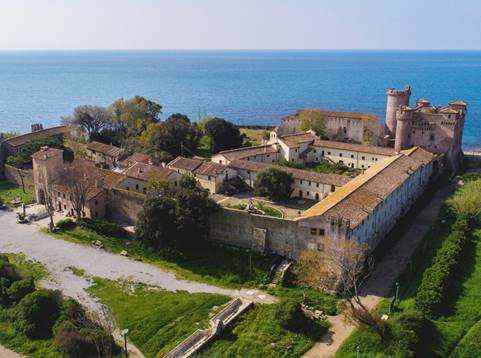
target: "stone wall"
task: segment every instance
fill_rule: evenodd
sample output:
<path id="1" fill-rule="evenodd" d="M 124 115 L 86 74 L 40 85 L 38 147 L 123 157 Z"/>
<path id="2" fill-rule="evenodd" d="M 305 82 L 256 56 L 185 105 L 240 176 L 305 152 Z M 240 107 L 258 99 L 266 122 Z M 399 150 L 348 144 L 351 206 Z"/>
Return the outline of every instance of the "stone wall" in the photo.
<path id="1" fill-rule="evenodd" d="M 299 238 L 304 236 L 304 229 L 299 227 L 296 221 L 265 216 L 252 214 L 239 210 L 223 208 L 211 218 L 210 239 L 216 241 L 226 244 L 244 248 L 251 248 L 257 251 L 282 255 L 288 257 L 296 257 L 299 249 Z"/>
<path id="2" fill-rule="evenodd" d="M 22 178 L 26 189 L 34 191 L 33 170 L 18 169 L 9 165 L 5 164 L 4 167 L 4 176 L 7 181 L 13 184 L 17 185 L 21 187 L 22 185 Z"/>
<path id="3" fill-rule="evenodd" d="M 133 225 L 135 222 L 139 213 L 142 210 L 145 196 L 136 192 L 115 188 L 108 191 L 107 205 L 108 211 L 112 219 L 116 222 L 127 225 Z"/>

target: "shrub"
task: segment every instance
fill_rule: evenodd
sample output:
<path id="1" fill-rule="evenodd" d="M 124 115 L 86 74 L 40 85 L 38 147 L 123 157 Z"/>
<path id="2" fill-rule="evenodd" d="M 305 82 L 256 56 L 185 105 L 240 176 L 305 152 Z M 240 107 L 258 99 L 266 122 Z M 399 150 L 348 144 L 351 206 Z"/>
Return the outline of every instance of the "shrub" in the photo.
<path id="1" fill-rule="evenodd" d="M 459 215 L 452 228 L 453 230 L 442 244 L 437 252 L 432 265 L 423 272 L 422 279 L 415 298 L 416 307 L 422 312 L 427 315 L 439 314 L 445 300 L 445 295 L 448 290 L 451 279 L 462 258 L 462 254 L 467 242 L 467 233 L 469 229 L 469 221 L 467 215 Z"/>
<path id="2" fill-rule="evenodd" d="M 0 306 L 8 306 L 9 304 L 9 300 L 8 289 L 11 283 L 9 280 L 3 277 L 0 277 Z"/>
<path id="3" fill-rule="evenodd" d="M 21 277 L 16 271 L 14 267 L 9 261 L 8 257 L 4 255 L 0 255 L 0 277 L 1 277 L 5 278 L 10 281 L 15 281 L 21 279 Z"/>
<path id="4" fill-rule="evenodd" d="M 279 322 L 283 328 L 290 330 L 294 332 L 302 332 L 306 330 L 309 326 L 310 320 L 307 318 L 302 310 L 300 303 L 297 300 L 289 299 L 277 305 L 275 312 L 275 317 Z"/>
<path id="5" fill-rule="evenodd" d="M 17 306 L 17 319 L 15 323 L 17 329 L 25 334 L 30 338 L 47 338 L 51 336 L 52 332 L 52 328 L 60 313 L 60 309 L 62 304 L 62 300 L 60 291 L 40 289 L 24 297 Z"/>
<path id="6" fill-rule="evenodd" d="M 33 278 L 26 278 L 15 282 L 7 289 L 7 293 L 11 304 L 14 304 L 19 302 L 27 295 L 35 291 L 35 286 Z"/>
<path id="7" fill-rule="evenodd" d="M 287 200 L 290 196 L 292 192 L 291 186 L 294 180 L 291 174 L 277 168 L 270 167 L 259 171 L 254 182 L 254 195 L 265 196 L 275 201 Z"/>
<path id="8" fill-rule="evenodd" d="M 59 220 L 56 225 L 58 229 L 65 231 L 72 230 L 74 227 L 75 229 L 76 224 L 72 219 L 68 218 L 60 220 Z"/>
<path id="9" fill-rule="evenodd" d="M 129 233 L 119 225 L 103 220 L 96 220 L 87 218 L 83 218 L 78 221 L 78 225 L 83 228 L 91 230 L 96 232 L 102 235 L 118 237 L 126 237 Z"/>
<path id="10" fill-rule="evenodd" d="M 447 203 L 452 212 L 458 215 L 468 215 L 474 218 L 481 219 L 481 180 L 475 180 L 473 181 L 467 181 L 465 185 L 457 191 L 457 193 L 447 201 Z"/>

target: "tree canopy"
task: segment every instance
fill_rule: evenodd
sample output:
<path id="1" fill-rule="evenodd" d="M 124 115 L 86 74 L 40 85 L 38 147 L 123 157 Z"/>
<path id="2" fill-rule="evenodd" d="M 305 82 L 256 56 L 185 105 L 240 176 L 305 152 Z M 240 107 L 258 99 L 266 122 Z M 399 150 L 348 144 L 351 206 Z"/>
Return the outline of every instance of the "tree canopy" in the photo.
<path id="1" fill-rule="evenodd" d="M 299 113 L 299 131 L 306 131 L 310 130 L 314 131 L 317 136 L 322 137 L 326 135 L 326 120 L 319 109 L 305 109 Z"/>
<path id="2" fill-rule="evenodd" d="M 182 154 L 181 145 L 188 152 L 183 155 L 188 155 L 196 150 L 201 134 L 198 130 L 195 124 L 191 123 L 190 119 L 182 114 L 178 113 L 170 116 L 164 121 L 157 126 L 155 132 L 151 138 L 149 152 L 153 154 L 161 152 L 167 152 L 174 157 Z"/>
<path id="3" fill-rule="evenodd" d="M 243 138 L 239 130 L 233 123 L 220 118 L 212 118 L 203 123 L 205 133 L 211 140 L 211 149 L 212 153 L 216 153 L 223 150 L 238 148 L 242 146 Z"/>
<path id="4" fill-rule="evenodd" d="M 287 200 L 290 196 L 292 192 L 291 186 L 294 180 L 291 174 L 277 168 L 271 167 L 262 170 L 258 172 L 254 184 L 254 195 L 265 196 L 275 201 L 280 201 Z"/>
<path id="5" fill-rule="evenodd" d="M 136 233 L 140 240 L 150 247 L 158 250 L 170 246 L 175 246 L 186 249 L 192 249 L 198 247 L 203 240 L 207 237 L 209 230 L 209 216 L 217 210 L 217 205 L 214 201 L 210 199 L 206 190 L 198 187 L 194 178 L 184 176 L 179 182 L 179 187 L 173 198 L 149 196 L 145 201 L 143 210 L 139 215 L 136 225 Z"/>
<path id="6" fill-rule="evenodd" d="M 78 126 L 90 136 L 94 134 L 98 134 L 104 129 L 111 126 L 112 120 L 112 113 L 111 109 L 99 106 L 83 105 L 75 108 L 72 114 L 66 117 L 62 117 L 62 121 L 65 125 L 70 126 Z"/>
<path id="7" fill-rule="evenodd" d="M 37 139 L 29 141 L 22 146 L 19 150 L 16 155 L 7 157 L 6 163 L 17 168 L 22 168 L 26 164 L 31 162 L 31 156 L 35 153 L 41 149 L 41 147 L 47 146 L 53 148 L 58 148 L 64 150 L 64 159 L 71 161 L 73 158 L 73 153 L 69 148 L 65 148 L 60 140 L 51 138 L 46 138 L 42 139 Z"/>

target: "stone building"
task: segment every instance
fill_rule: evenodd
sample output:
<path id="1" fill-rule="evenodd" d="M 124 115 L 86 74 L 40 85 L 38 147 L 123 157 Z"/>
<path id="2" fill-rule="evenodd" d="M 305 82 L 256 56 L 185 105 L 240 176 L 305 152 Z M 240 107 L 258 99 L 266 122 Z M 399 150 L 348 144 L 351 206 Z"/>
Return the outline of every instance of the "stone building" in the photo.
<path id="1" fill-rule="evenodd" d="M 108 169 L 112 169 L 117 167 L 121 161 L 128 157 L 128 153 L 123 149 L 115 146 L 93 141 L 88 144 L 87 149 L 87 153 L 88 159 L 94 162 L 99 166 Z"/>
<path id="2" fill-rule="evenodd" d="M 129 191 L 131 190 L 139 193 L 146 194 L 147 192 L 147 182 L 150 176 L 152 175 L 165 177 L 169 184 L 169 189 L 173 191 L 177 188 L 178 182 L 180 175 L 173 170 L 165 167 L 158 166 L 142 163 L 136 163 L 121 173 L 127 177 L 127 178 L 118 185 L 122 189 Z"/>

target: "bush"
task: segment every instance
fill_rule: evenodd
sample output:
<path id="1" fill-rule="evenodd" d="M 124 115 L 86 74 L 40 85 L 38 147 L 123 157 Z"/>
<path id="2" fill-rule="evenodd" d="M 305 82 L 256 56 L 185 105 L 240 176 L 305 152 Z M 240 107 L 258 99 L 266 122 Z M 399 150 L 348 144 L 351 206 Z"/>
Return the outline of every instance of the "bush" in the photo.
<path id="1" fill-rule="evenodd" d="M 432 264 L 423 274 L 422 279 L 415 298 L 416 307 L 422 312 L 427 315 L 431 315 L 440 314 L 451 279 L 462 258 L 463 251 L 467 243 L 467 233 L 469 229 L 469 221 L 467 215 L 459 215 L 452 228 L 453 230 L 443 243 L 437 252 Z"/>
<path id="2" fill-rule="evenodd" d="M 292 192 L 291 186 L 294 180 L 291 174 L 277 168 L 269 167 L 258 172 L 254 184 L 254 194 L 260 196 L 265 196 L 274 201 L 278 201 L 287 200 L 290 196 Z"/>
<path id="3" fill-rule="evenodd" d="M 11 304 L 15 304 L 19 302 L 27 295 L 35 291 L 35 286 L 33 278 L 26 278 L 15 282 L 7 289 L 7 293 Z"/>
<path id="4" fill-rule="evenodd" d="M 17 306 L 17 319 L 15 323 L 17 329 L 22 332 L 30 338 L 47 338 L 51 336 L 52 332 L 52 328 L 60 313 L 60 309 L 62 304 L 62 300 L 60 291 L 40 289 L 24 297 Z"/>
<path id="5" fill-rule="evenodd" d="M 9 261 L 8 257 L 4 255 L 0 255 L 0 277 L 2 277 L 10 281 L 15 281 L 21 279 L 21 277 L 16 271 L 14 267 Z"/>
<path id="6" fill-rule="evenodd" d="M 108 236 L 119 237 L 125 237 L 128 235 L 127 231 L 120 226 L 114 223 L 109 222 L 104 220 L 96 220 L 87 218 L 83 218 L 78 221 L 78 225 L 83 228 L 97 232 L 99 234 Z"/>
<path id="7" fill-rule="evenodd" d="M 63 231 L 65 231 L 72 230 L 74 227 L 75 229 L 76 224 L 72 219 L 68 218 L 65 218 L 67 219 L 59 220 L 56 225 L 57 227 L 57 228 Z"/>
<path id="8" fill-rule="evenodd" d="M 276 306 L 275 317 L 279 322 L 283 328 L 290 330 L 294 332 L 302 332 L 306 331 L 309 327 L 310 319 L 307 318 L 302 310 L 301 305 L 297 300 L 289 299 Z"/>
<path id="9" fill-rule="evenodd" d="M 11 283 L 9 280 L 3 277 L 0 277 L 0 306 L 8 306 L 9 304 L 9 300 L 8 289 Z"/>

